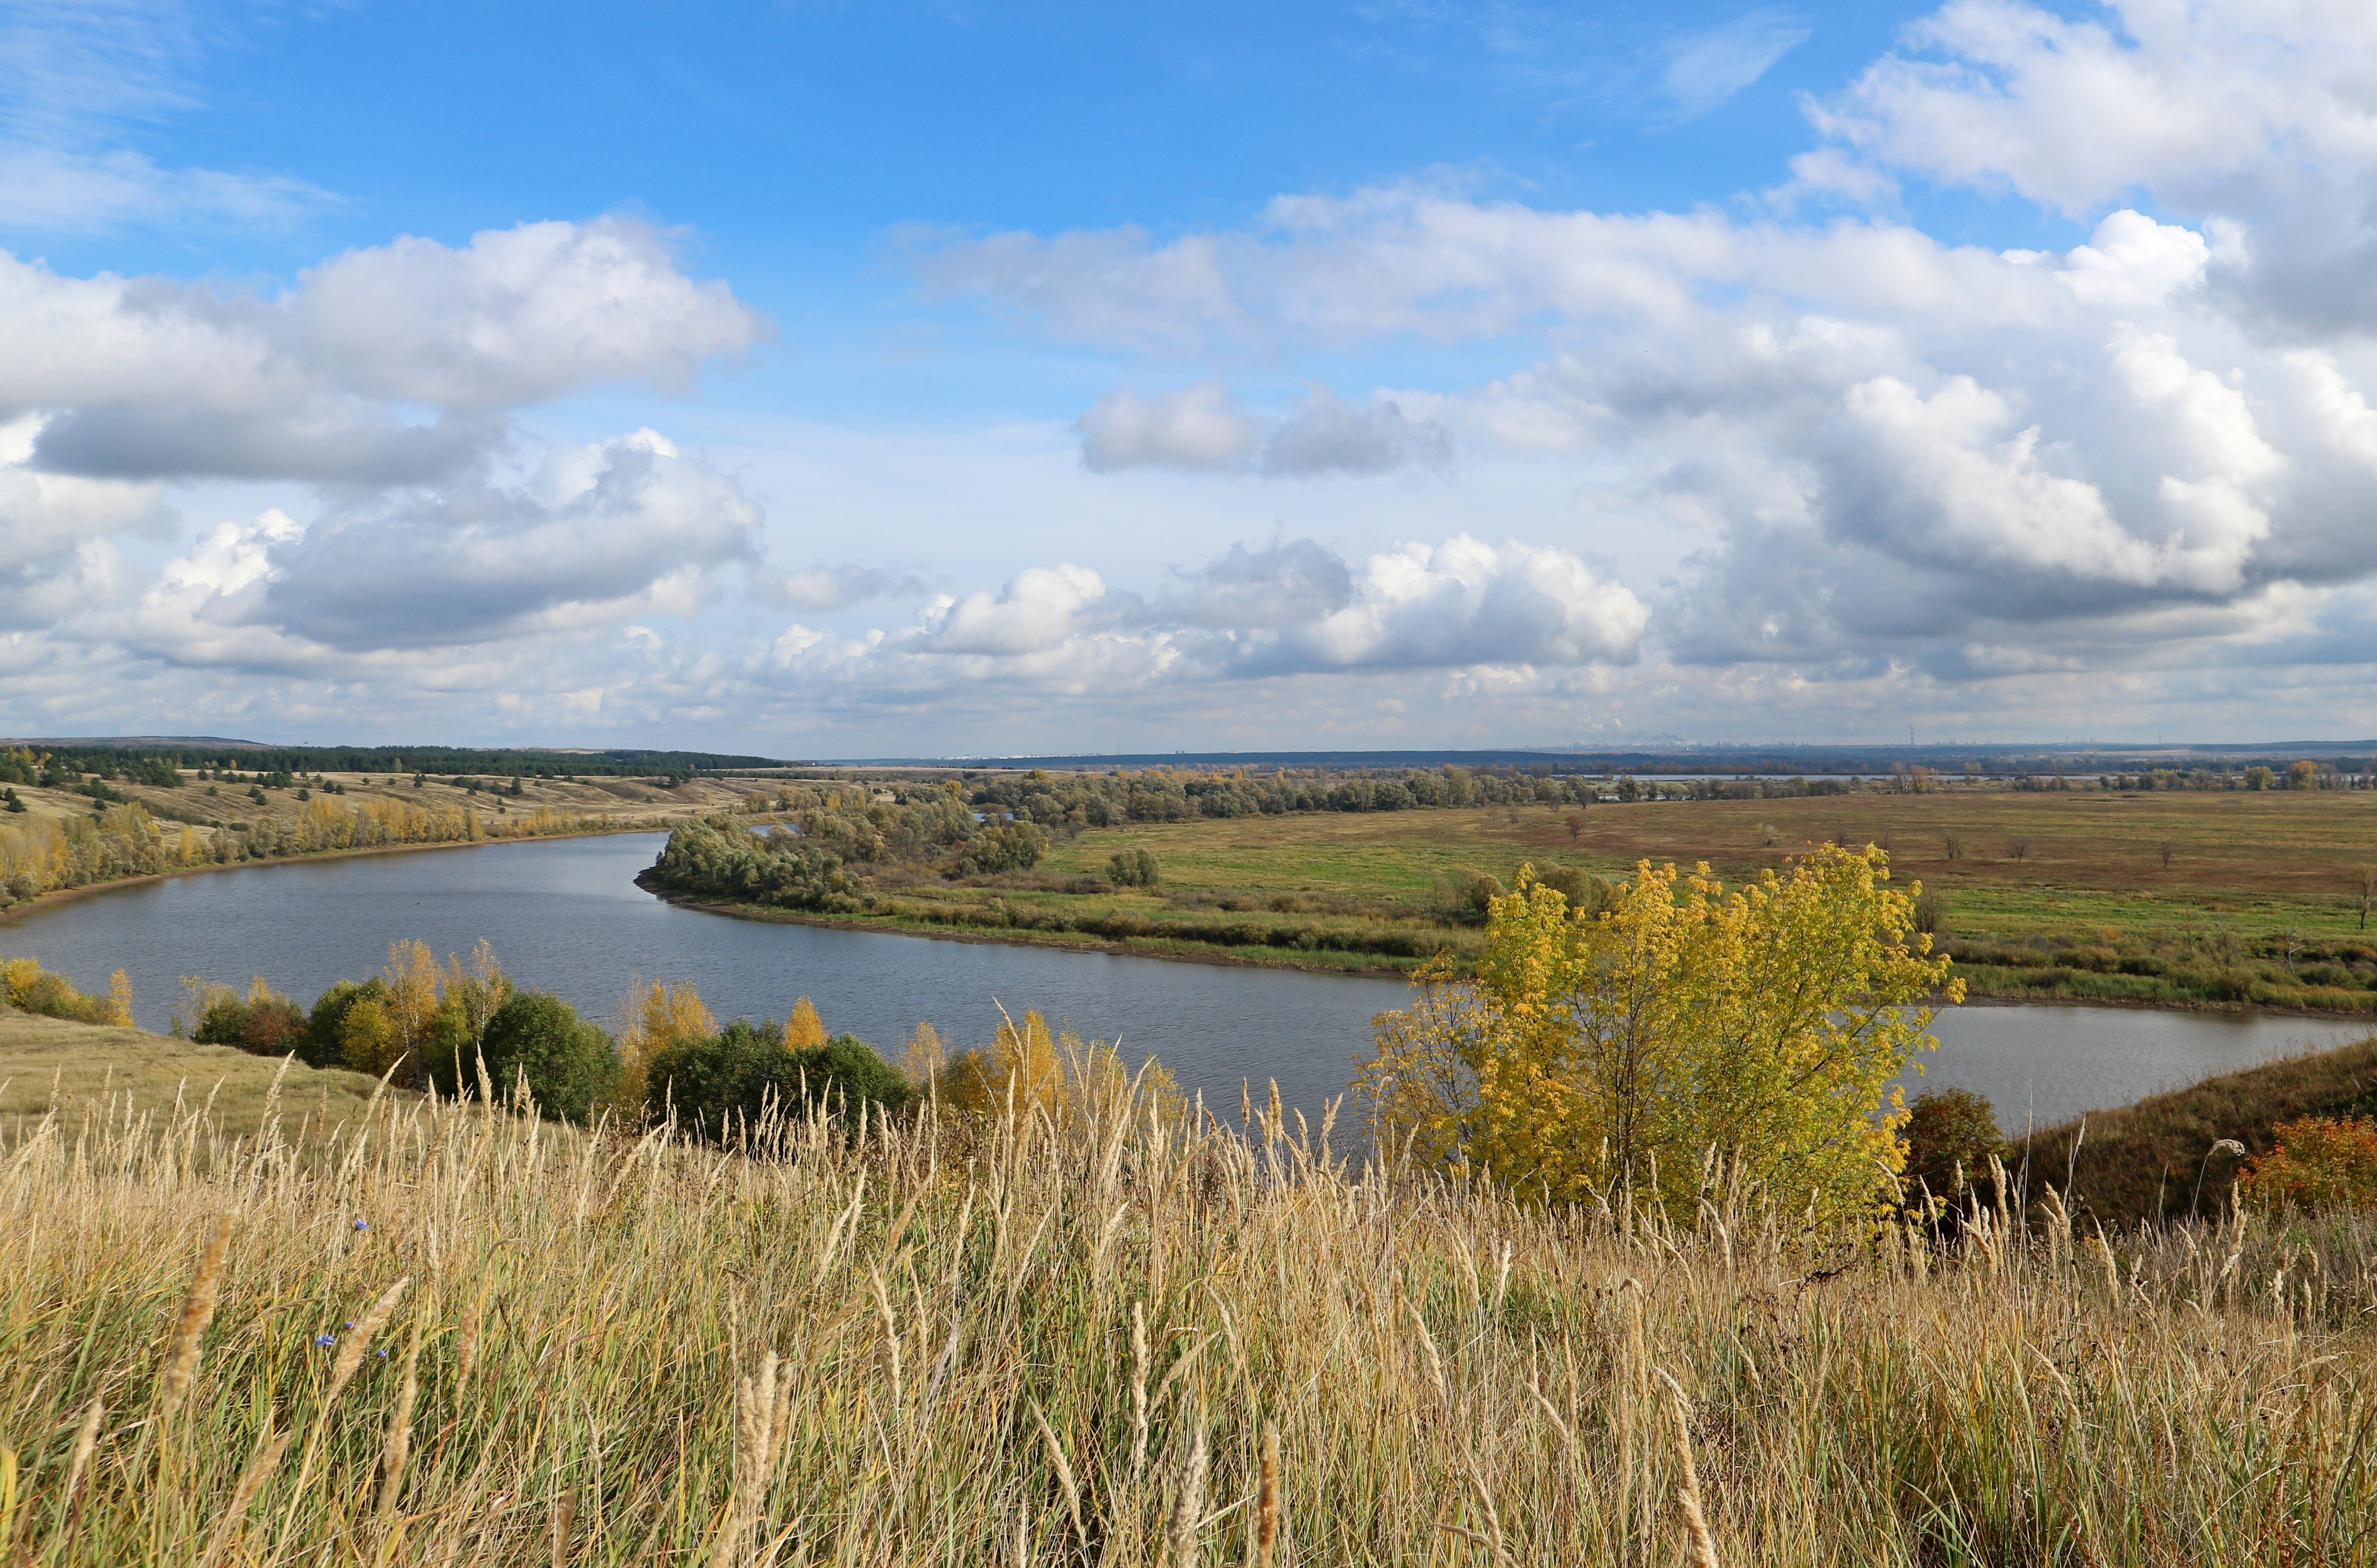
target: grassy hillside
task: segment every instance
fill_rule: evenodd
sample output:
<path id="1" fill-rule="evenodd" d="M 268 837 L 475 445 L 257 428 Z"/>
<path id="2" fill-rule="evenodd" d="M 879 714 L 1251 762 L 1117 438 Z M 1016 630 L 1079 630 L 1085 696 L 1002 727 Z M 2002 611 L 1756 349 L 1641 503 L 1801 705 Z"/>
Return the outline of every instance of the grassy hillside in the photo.
<path id="1" fill-rule="evenodd" d="M 2083 1128 L 2078 1119 L 2044 1131 L 2035 1138 L 2032 1164 L 2034 1191 L 2041 1181 L 2072 1188 L 2083 1214 L 2110 1226 L 2217 1212 L 2228 1203 L 2230 1186 L 2245 1160 L 2270 1151 L 2276 1124 L 2306 1115 L 2377 1115 L 2377 1035 L 2363 1042 L 2218 1076 L 2117 1109 L 2090 1113 Z M 2246 1155 L 2213 1149 L 2223 1138 L 2243 1143 Z"/>
<path id="2" fill-rule="evenodd" d="M 2376 1502 L 2377 1347 L 2367 1334 L 2377 1240 L 2366 1224 L 2270 1228 L 2258 1220 L 2096 1248 L 2057 1231 L 2025 1241 L 1984 1223 L 1953 1257 L 1895 1236 L 1878 1252 L 1798 1237 L 1793 1220 L 1718 1191 L 1691 1228 L 1525 1212 L 1472 1191 L 1355 1171 L 1273 1126 L 1160 1128 L 1129 1097 L 1072 1095 L 1013 1122 L 899 1124 L 854 1147 L 822 1123 L 782 1130 L 756 1159 L 607 1134 L 564 1141 L 476 1110 L 413 1102 L 308 1176 L 268 1147 L 233 1150 L 194 1121 L 148 1142 L 0 1132 L 0 1559 L 54 1563 L 1248 1563 L 2139 1564 L 2366 1561 Z"/>
<path id="3" fill-rule="evenodd" d="M 278 1076 L 277 1111 L 293 1128 L 304 1122 L 313 1136 L 358 1118 L 378 1087 L 371 1078 L 343 1071 L 325 1071 L 254 1057 L 230 1047 L 198 1044 L 129 1028 L 79 1023 L 30 1015 L 0 1005 L 0 1131 L 20 1134 L 52 1112 L 69 1129 L 112 1115 L 170 1120 L 179 1107 L 209 1106 L 220 1125 L 254 1133 Z"/>

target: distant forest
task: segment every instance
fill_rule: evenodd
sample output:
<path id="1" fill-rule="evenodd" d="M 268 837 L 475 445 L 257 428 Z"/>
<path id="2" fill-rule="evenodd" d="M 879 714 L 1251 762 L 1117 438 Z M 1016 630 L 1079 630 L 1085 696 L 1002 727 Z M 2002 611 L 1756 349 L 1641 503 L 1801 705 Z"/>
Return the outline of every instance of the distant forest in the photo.
<path id="1" fill-rule="evenodd" d="M 173 786 L 176 769 L 229 771 L 261 775 L 350 772 L 374 774 L 542 778 L 589 777 L 662 777 L 679 782 L 695 774 L 780 767 L 781 763 L 764 757 L 675 750 L 615 749 L 591 752 L 471 748 L 437 746 L 342 748 L 143 745 L 137 747 L 11 746 L 0 742 L 0 780 L 13 784 L 37 783 L 36 772 Z"/>

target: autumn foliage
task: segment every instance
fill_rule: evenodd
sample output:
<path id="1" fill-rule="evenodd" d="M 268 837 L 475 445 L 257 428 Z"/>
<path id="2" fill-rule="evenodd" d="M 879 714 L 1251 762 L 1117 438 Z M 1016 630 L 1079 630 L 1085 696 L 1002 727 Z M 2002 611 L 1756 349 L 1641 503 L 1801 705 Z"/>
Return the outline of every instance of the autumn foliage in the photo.
<path id="1" fill-rule="evenodd" d="M 2275 1130 L 2275 1147 L 2249 1164 L 2241 1178 L 2246 1195 L 2259 1202 L 2306 1210 L 2377 1208 L 2377 1120 L 2365 1117 L 2327 1118 L 2312 1116 L 2283 1123 Z"/>
<path id="2" fill-rule="evenodd" d="M 1916 894 L 1889 889 L 1885 853 L 1825 847 L 1783 871 L 1728 891 L 1702 865 L 1688 876 L 1643 862 L 1600 913 L 1582 913 L 1524 868 L 1512 893 L 1490 901 L 1487 952 L 1474 982 L 1424 972 L 1417 1003 L 1376 1020 L 1377 1057 L 1364 1063 L 1356 1087 L 1371 1102 L 1382 1144 L 1434 1167 L 1485 1177 L 1526 1197 L 1554 1203 L 1612 1203 L 1623 1188 L 1634 1201 L 1689 1210 L 1713 1158 L 1724 1161 L 1732 1179 L 1762 1184 L 1779 1207 L 1824 1221 L 1871 1213 L 1905 1156 L 1895 1131 L 1907 1114 L 1892 1082 L 1929 1039 L 1924 997 L 1962 993 L 1913 921 Z"/>

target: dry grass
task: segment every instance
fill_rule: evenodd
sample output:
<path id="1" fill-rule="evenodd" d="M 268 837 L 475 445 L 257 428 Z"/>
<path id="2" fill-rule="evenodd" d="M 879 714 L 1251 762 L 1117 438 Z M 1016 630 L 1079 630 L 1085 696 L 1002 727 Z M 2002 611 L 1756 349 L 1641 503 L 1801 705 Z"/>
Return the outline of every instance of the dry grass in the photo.
<path id="1" fill-rule="evenodd" d="M 0 1435 L 18 1478 L 0 1514 L 0 1561 L 49 1563 L 1665 1563 L 2359 1562 L 2371 1558 L 2377 1235 L 2364 1223 L 2275 1231 L 2250 1217 L 2102 1250 L 2059 1228 L 2025 1239 L 1985 1214 L 1953 1257 L 1893 1234 L 1880 1250 L 1796 1240 L 1789 1222 L 1717 1188 L 1689 1230 L 1626 1215 L 1526 1213 L 1488 1195 L 1347 1168 L 1316 1131 L 1158 1125 L 1122 1090 L 1058 1130 L 1041 1115 L 965 1125 L 928 1116 L 848 1144 L 828 1121 L 784 1128 L 757 1159 L 615 1134 L 569 1135 L 451 1104 L 385 1101 L 310 1163 L 248 1126 L 82 1134 L 51 1119 L 0 1145 Z M 195 1372 L 174 1421 L 156 1422 L 162 1374 L 217 1225 L 233 1221 Z"/>
<path id="2" fill-rule="evenodd" d="M 70 1129 L 108 1114 L 171 1120 L 177 1104 L 198 1105 L 211 1097 L 213 1118 L 221 1127 L 254 1131 L 269 1098 L 292 1128 L 332 1129 L 362 1114 L 379 1086 L 369 1077 L 341 1070 L 319 1070 L 247 1055 L 231 1047 L 199 1044 L 125 1027 L 98 1026 L 28 1014 L 0 1006 L 0 1132 L 20 1132 L 54 1111 Z"/>

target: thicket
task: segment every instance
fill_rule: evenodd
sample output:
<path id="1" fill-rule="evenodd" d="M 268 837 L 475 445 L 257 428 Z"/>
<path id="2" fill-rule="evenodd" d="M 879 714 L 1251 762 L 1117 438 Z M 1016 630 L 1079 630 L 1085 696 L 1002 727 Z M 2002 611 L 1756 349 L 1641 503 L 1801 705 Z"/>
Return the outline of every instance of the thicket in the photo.
<path id="1" fill-rule="evenodd" d="M 0 1003 L 21 1011 L 74 1022 L 121 1026 L 132 1025 L 130 981 L 125 969 L 113 971 L 107 996 L 92 997 L 78 990 L 65 977 L 44 969 L 35 958 L 0 959 Z"/>

